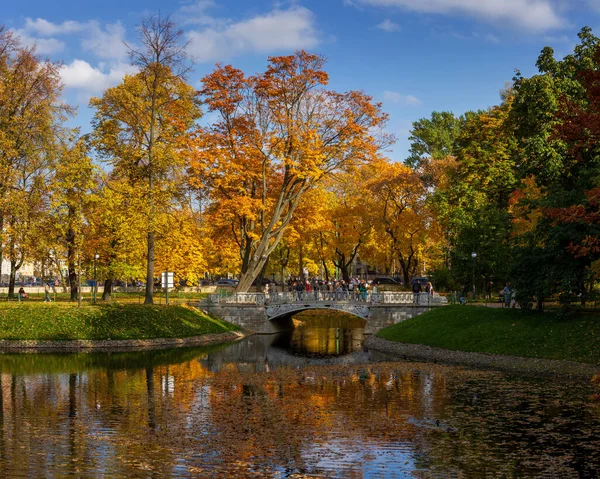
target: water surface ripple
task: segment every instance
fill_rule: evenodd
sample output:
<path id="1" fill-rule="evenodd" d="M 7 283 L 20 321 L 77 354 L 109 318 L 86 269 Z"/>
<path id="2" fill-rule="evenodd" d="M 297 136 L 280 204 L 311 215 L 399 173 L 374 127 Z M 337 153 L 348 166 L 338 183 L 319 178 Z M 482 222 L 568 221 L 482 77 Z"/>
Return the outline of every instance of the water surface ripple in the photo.
<path id="1" fill-rule="evenodd" d="M 136 353 L 88 354 L 1 354 L 0 477 L 158 477 L 421 478 L 555 478 L 596 477 L 600 466 L 600 390 L 588 381 L 530 378 L 430 364 L 402 362 L 379 362 L 361 347 L 361 327 L 337 325 L 330 327 L 302 325 L 293 332 L 277 336 L 255 336 L 228 346 Z"/>

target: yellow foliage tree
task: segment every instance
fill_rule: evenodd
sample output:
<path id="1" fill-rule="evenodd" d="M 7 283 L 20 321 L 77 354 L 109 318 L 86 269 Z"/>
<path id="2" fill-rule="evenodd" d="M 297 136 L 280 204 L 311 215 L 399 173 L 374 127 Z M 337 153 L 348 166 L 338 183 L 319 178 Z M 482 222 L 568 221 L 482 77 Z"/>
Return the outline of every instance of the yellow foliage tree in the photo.
<path id="1" fill-rule="evenodd" d="M 147 267 L 145 303 L 153 303 L 154 266 L 157 210 L 166 210 L 170 205 L 183 163 L 191 128 L 200 116 L 200 112 L 195 89 L 186 83 L 182 71 L 178 70 L 184 60 L 184 49 L 179 42 L 183 32 L 176 30 L 170 20 L 156 17 L 143 21 L 140 30 L 143 49 L 129 51 L 133 62 L 142 69 L 138 74 L 125 77 L 121 84 L 106 91 L 102 98 L 91 99 L 91 106 L 95 108 L 94 125 L 95 144 L 99 151 L 112 165 L 116 175 L 128 178 L 132 184 L 136 183 L 146 200 Z"/>

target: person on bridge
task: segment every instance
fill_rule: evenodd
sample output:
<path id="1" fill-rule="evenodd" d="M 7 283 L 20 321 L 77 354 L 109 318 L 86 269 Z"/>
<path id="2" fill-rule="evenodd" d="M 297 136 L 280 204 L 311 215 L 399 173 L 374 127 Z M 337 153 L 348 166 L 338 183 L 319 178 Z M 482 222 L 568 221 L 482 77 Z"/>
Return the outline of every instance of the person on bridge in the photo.
<path id="1" fill-rule="evenodd" d="M 297 299 L 298 301 L 302 301 L 304 292 L 305 292 L 305 287 L 303 283 L 304 282 L 298 281 L 295 285 L 295 290 L 297 294 Z"/>
<path id="2" fill-rule="evenodd" d="M 367 286 L 364 280 L 362 280 L 358 287 L 359 289 L 361 301 L 367 301 Z"/>
<path id="3" fill-rule="evenodd" d="M 413 302 L 418 304 L 419 300 L 419 296 L 422 291 L 419 281 L 413 281 L 412 289 L 413 295 Z"/>
<path id="4" fill-rule="evenodd" d="M 313 290 L 313 287 L 310 281 L 306 280 L 305 285 L 305 297 L 308 301 Z"/>
<path id="5" fill-rule="evenodd" d="M 313 287 L 314 297 L 315 301 L 318 301 L 319 299 L 320 285 L 320 281 L 315 279 Z"/>

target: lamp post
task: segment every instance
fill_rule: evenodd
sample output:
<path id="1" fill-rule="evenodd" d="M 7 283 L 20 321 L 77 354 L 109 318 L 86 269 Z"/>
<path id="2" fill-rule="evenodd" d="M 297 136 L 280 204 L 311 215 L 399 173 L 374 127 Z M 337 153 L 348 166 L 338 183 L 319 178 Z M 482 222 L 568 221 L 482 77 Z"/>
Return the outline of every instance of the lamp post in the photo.
<path id="1" fill-rule="evenodd" d="M 97 254 L 94 254 L 94 275 L 93 298 L 93 302 L 94 306 L 96 304 L 97 288 L 97 261 L 99 258 L 99 254 L 95 253 Z"/>
<path id="2" fill-rule="evenodd" d="M 473 300 L 475 300 L 476 289 L 475 284 L 475 263 L 477 255 L 477 253 L 476 252 L 472 252 L 471 255 L 473 259 L 472 272 L 472 280 L 473 296 Z"/>

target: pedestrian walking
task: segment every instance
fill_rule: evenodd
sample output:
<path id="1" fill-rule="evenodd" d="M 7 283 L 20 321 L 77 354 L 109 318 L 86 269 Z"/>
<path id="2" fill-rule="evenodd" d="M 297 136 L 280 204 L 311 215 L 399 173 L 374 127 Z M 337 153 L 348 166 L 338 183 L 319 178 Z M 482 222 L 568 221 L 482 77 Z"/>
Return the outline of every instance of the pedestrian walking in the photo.
<path id="1" fill-rule="evenodd" d="M 44 302 L 51 302 L 50 293 L 50 287 L 48 282 L 46 281 L 44 284 L 45 297 Z"/>

